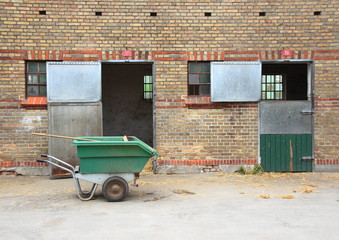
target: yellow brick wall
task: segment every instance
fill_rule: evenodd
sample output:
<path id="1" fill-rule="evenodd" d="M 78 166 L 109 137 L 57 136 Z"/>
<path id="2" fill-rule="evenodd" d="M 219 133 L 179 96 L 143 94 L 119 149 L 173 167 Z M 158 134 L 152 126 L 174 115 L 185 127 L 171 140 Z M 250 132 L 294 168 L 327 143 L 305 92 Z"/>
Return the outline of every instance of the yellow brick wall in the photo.
<path id="1" fill-rule="evenodd" d="M 187 105 L 187 62 L 193 60 L 232 61 L 249 60 L 253 61 L 285 59 L 281 54 L 282 49 L 291 49 L 293 54 L 286 59 L 311 59 L 315 61 L 315 155 L 320 160 L 338 160 L 339 137 L 337 133 L 338 105 L 338 64 L 339 56 L 337 27 L 339 19 L 338 4 L 334 1 L 309 1 L 301 0 L 289 1 L 275 0 L 271 1 L 251 0 L 226 1 L 216 0 L 175 0 L 153 1 L 149 0 L 101 1 L 76 1 L 6 0 L 0 2 L 0 111 L 0 152 L 7 152 L 0 156 L 0 161 L 13 160 L 23 160 L 28 161 L 34 159 L 33 155 L 47 149 L 47 141 L 40 143 L 29 137 L 29 142 L 20 143 L 24 126 L 7 127 L 34 116 L 41 116 L 40 126 L 33 126 L 42 131 L 47 131 L 46 110 L 31 110 L 21 108 L 20 101 L 25 99 L 25 60 L 50 60 L 85 61 L 137 59 L 154 61 L 156 82 L 156 142 L 163 161 L 172 160 L 221 160 L 256 160 L 258 153 L 258 109 L 256 104 L 225 104 L 215 107 L 192 109 Z M 126 58 L 121 54 L 125 50 L 133 50 L 133 56 Z M 46 15 L 40 15 L 38 11 L 46 11 Z M 102 12 L 102 16 L 97 16 L 94 12 Z M 321 15 L 313 15 L 317 11 L 321 11 Z M 259 16 L 259 12 L 264 12 L 266 16 Z M 157 12 L 157 16 L 149 15 Z M 208 12 L 212 16 L 204 16 Z"/>
<path id="2" fill-rule="evenodd" d="M 156 2 L 143 0 L 123 1 L 35 1 L 31 0 L 23 1 L 12 1 L 8 0 L 0 2 L 1 12 L 1 27 L 2 49 L 57 50 L 107 50 L 129 48 L 142 51 L 205 50 L 211 51 L 240 50 L 279 50 L 285 48 L 300 50 L 322 50 L 337 49 L 337 31 L 335 31 L 338 21 L 338 5 L 333 1 L 320 0 L 316 1 L 279 1 L 241 0 L 237 1 L 175 0 L 160 1 Z M 149 16 L 151 12 L 157 12 L 157 17 Z M 321 11 L 321 15 L 315 16 L 314 11 Z M 46 15 L 39 15 L 39 11 L 46 11 Z M 265 12 L 267 16 L 259 16 L 259 12 Z M 94 15 L 97 11 L 102 12 L 102 16 Z M 210 17 L 205 16 L 206 12 L 212 13 Z"/>

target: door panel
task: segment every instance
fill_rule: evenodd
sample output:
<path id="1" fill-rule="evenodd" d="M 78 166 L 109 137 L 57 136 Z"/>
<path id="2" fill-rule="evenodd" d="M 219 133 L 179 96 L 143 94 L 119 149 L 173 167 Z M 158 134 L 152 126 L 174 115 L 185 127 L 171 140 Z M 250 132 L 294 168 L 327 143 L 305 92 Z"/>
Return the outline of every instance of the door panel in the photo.
<path id="1" fill-rule="evenodd" d="M 260 134 L 260 147 L 262 166 L 265 171 L 271 171 L 294 172 L 304 172 L 313 170 L 313 163 L 311 158 L 304 158 L 307 157 L 311 157 L 313 152 L 312 147 L 312 134 Z"/>
<path id="2" fill-rule="evenodd" d="M 312 144 L 312 123 L 313 119 L 311 102 L 307 101 L 266 101 L 259 104 L 260 120 L 260 153 L 262 165 L 265 171 L 289 171 L 293 172 L 298 171 L 312 171 L 312 160 L 299 160 L 305 157 L 313 157 Z"/>
<path id="3" fill-rule="evenodd" d="M 47 95 L 49 103 L 54 102 L 67 102 L 71 103 L 80 102 L 99 102 L 101 99 L 101 63 L 95 62 L 47 62 Z"/>
<path id="4" fill-rule="evenodd" d="M 49 133 L 56 135 L 76 137 L 85 136 L 102 136 L 102 106 L 100 102 L 96 103 L 91 103 L 81 104 L 83 103 L 69 104 L 51 103 L 48 105 L 49 125 Z M 65 161 L 74 166 L 79 165 L 79 159 L 77 158 L 76 149 L 72 144 L 72 140 L 56 138 L 49 138 L 49 154 Z M 64 174 L 64 171 L 53 167 L 52 170 L 52 175 L 60 175 Z"/>
<path id="5" fill-rule="evenodd" d="M 312 106 L 310 101 L 262 101 L 259 106 L 260 106 L 260 134 L 293 134 L 312 133 Z"/>
<path id="6" fill-rule="evenodd" d="M 101 64 L 93 62 L 88 63 L 82 62 L 49 62 L 47 65 L 47 87 L 49 130 L 50 134 L 74 137 L 85 136 L 102 136 L 102 115 L 101 92 Z M 63 139 L 49 138 L 49 154 L 67 162 L 74 166 L 78 164 L 78 159 L 76 155 L 76 148 L 72 145 L 72 141 Z M 57 177 L 61 175 L 65 175 L 66 172 L 51 166 L 51 177 Z"/>

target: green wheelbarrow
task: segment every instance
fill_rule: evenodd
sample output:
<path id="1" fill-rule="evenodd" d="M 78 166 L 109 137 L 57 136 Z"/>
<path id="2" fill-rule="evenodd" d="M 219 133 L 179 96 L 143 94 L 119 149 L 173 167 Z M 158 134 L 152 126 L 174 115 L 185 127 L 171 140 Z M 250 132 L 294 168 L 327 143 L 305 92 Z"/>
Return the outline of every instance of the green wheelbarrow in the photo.
<path id="1" fill-rule="evenodd" d="M 116 137 L 86 137 L 76 138 L 84 140 L 74 140 L 73 143 L 77 148 L 77 155 L 80 160 L 80 165 L 75 167 L 62 160 L 50 155 L 40 155 L 43 157 L 49 158 L 49 160 L 36 160 L 39 162 L 44 162 L 64 170 L 72 174 L 77 194 L 80 199 L 86 201 L 92 199 L 96 190 L 98 185 L 102 185 L 102 192 L 107 201 L 114 202 L 123 201 L 129 193 L 129 187 L 128 183 L 134 181 L 139 178 L 139 174 L 152 156 L 154 162 L 159 155 L 154 149 L 137 138 L 133 136 L 127 137 L 118 136 Z M 86 192 L 81 189 L 79 179 L 93 183 L 91 190 Z"/>

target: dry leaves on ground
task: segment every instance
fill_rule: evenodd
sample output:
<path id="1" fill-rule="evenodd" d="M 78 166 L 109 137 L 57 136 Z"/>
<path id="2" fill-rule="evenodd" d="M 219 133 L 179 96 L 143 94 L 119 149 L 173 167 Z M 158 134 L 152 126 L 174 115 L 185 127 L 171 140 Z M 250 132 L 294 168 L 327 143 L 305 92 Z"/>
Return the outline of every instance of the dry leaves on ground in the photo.
<path id="1" fill-rule="evenodd" d="M 293 199 L 296 197 L 292 195 L 282 195 L 278 198 L 287 199 Z"/>
<path id="2" fill-rule="evenodd" d="M 270 195 L 256 195 L 255 197 L 259 198 L 268 199 L 270 198 Z"/>

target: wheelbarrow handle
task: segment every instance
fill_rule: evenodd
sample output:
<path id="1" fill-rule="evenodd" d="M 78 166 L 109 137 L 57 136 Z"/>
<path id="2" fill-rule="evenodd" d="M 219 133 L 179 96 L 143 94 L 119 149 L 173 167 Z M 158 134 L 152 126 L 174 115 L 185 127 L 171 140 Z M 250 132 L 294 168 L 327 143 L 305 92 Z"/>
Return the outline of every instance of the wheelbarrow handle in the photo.
<path id="1" fill-rule="evenodd" d="M 43 163 L 41 162 L 48 162 L 46 160 L 42 160 L 38 159 L 35 161 Z"/>
<path id="2" fill-rule="evenodd" d="M 54 166 L 62 169 L 72 174 L 73 178 L 74 177 L 74 173 L 75 174 L 73 170 L 60 165 L 51 161 L 47 160 L 35 160 L 38 162 L 42 162 L 47 163 Z"/>
<path id="3" fill-rule="evenodd" d="M 44 157 L 52 159 L 58 162 L 63 164 L 64 165 L 65 165 L 71 169 L 72 169 L 73 172 L 75 172 L 75 168 L 71 165 L 70 164 L 55 157 L 54 156 L 42 154 L 41 156 Z"/>

